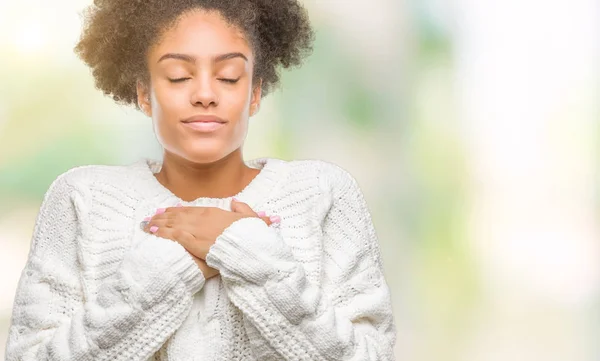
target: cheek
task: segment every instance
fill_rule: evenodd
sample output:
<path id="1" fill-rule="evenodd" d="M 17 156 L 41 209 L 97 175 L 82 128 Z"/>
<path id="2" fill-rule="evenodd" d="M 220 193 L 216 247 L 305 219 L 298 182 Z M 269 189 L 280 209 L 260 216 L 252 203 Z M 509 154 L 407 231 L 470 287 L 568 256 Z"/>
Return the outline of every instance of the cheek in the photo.
<path id="1" fill-rule="evenodd" d="M 181 110 L 186 104 L 187 99 L 185 95 L 179 92 L 171 90 L 161 89 L 160 88 L 155 90 L 153 109 L 155 109 L 159 112 L 155 115 L 161 115 L 161 117 L 171 117 L 183 114 Z"/>
<path id="2" fill-rule="evenodd" d="M 241 120 L 248 117 L 251 99 L 251 93 L 247 87 L 241 87 L 235 91 L 228 94 L 227 99 L 223 99 L 221 106 L 224 106 L 228 108 L 227 111 L 232 115 L 232 119 Z"/>
<path id="3" fill-rule="evenodd" d="M 229 144 L 229 146 L 237 147 L 241 145 L 246 137 L 248 129 L 249 105 L 250 100 L 247 94 L 247 91 L 240 91 L 235 94 L 228 95 L 226 99 L 221 99 L 219 106 L 223 115 L 229 119 L 232 123 L 227 132 L 227 134 L 220 140 Z"/>
<path id="4" fill-rule="evenodd" d="M 152 117 L 153 129 L 159 143 L 164 147 L 168 149 L 172 149 L 173 145 L 177 143 L 178 136 L 174 130 L 173 124 L 182 113 L 177 110 L 176 97 L 172 97 L 164 93 L 156 92 L 152 100 Z"/>
<path id="5" fill-rule="evenodd" d="M 166 91 L 163 89 L 156 89 L 154 95 L 152 104 L 154 127 L 156 134 L 163 138 L 167 138 L 169 134 L 173 132 L 173 124 L 179 122 L 180 118 L 189 113 L 189 109 L 186 110 L 186 105 L 189 108 L 189 102 L 186 103 L 187 99 L 184 94 L 180 94 L 174 91 Z"/>

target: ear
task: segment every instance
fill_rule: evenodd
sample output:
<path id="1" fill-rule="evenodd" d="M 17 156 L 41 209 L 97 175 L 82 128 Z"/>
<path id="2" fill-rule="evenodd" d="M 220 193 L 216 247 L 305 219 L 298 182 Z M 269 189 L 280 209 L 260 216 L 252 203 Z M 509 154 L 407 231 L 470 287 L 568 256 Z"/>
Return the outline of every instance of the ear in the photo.
<path id="1" fill-rule="evenodd" d="M 257 83 L 254 87 L 252 91 L 252 96 L 250 106 L 250 116 L 251 116 L 255 115 L 258 111 L 260 107 L 261 98 L 262 90 L 262 79 L 259 79 Z"/>
<path id="2" fill-rule="evenodd" d="M 137 100 L 138 106 L 146 116 L 151 117 L 152 115 L 152 109 L 150 99 L 150 93 L 147 86 L 142 83 L 139 79 L 136 84 Z"/>

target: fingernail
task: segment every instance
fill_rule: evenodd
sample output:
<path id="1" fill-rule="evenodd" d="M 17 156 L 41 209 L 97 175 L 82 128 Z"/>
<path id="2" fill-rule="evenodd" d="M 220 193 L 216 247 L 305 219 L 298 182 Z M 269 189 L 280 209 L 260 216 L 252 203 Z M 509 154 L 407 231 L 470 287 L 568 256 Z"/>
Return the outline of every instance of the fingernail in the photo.
<path id="1" fill-rule="evenodd" d="M 161 208 L 157 209 L 155 214 L 161 214 L 165 212 L 165 208 Z"/>
<path id="2" fill-rule="evenodd" d="M 182 207 L 183 206 L 182 203 L 178 202 L 180 203 L 177 203 L 176 207 Z"/>
<path id="3" fill-rule="evenodd" d="M 281 220 L 280 216 L 276 215 L 270 217 L 270 221 L 274 223 L 279 223 Z"/>
<path id="4" fill-rule="evenodd" d="M 145 221 L 147 222 L 151 220 L 152 217 L 145 217 L 144 220 Z"/>
<path id="5" fill-rule="evenodd" d="M 258 213 L 257 211 L 257 215 L 260 217 L 263 217 L 267 214 L 263 211 L 259 211 Z"/>
<path id="6" fill-rule="evenodd" d="M 152 226 L 151 228 L 150 226 L 150 230 L 153 234 L 154 233 L 158 230 L 158 227 L 156 226 Z"/>

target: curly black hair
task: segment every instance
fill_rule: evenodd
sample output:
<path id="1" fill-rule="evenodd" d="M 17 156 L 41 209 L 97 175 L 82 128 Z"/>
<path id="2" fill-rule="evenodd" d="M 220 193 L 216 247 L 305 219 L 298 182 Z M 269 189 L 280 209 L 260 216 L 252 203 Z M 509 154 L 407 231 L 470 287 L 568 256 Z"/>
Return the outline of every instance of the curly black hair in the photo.
<path id="1" fill-rule="evenodd" d="M 266 95 L 279 84 L 279 67 L 288 68 L 301 65 L 302 61 L 312 50 L 314 35 L 306 9 L 296 0 L 96 0 L 84 11 L 84 27 L 80 38 L 74 49 L 75 53 L 91 68 L 96 87 L 118 103 L 137 106 L 136 82 L 141 81 L 146 85 L 149 78 L 146 57 L 149 50 L 160 38 L 163 33 L 175 25 L 180 15 L 196 9 L 215 10 L 229 23 L 237 27 L 243 31 L 255 55 L 254 82 L 262 79 L 262 96 Z"/>

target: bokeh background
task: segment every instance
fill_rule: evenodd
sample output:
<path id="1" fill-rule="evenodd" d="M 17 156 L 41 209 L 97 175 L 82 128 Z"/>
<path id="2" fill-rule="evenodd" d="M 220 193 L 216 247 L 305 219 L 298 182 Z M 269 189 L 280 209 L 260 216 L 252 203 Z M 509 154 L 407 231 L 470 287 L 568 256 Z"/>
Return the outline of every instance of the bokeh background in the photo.
<path id="1" fill-rule="evenodd" d="M 380 241 L 398 329 L 397 360 L 485 361 L 506 360 L 583 361 L 600 360 L 600 284 L 599 175 L 600 3 L 596 0 L 454 0 L 305 0 L 318 32 L 315 51 L 304 67 L 285 73 L 281 89 L 265 99 L 260 113 L 252 119 L 245 152 L 246 158 L 272 156 L 287 159 L 324 159 L 341 165 L 357 178 L 367 198 Z M 72 167 L 87 164 L 126 164 L 143 157 L 160 157 L 161 153 L 149 120 L 135 110 L 119 107 L 95 89 L 89 72 L 71 51 L 81 28 L 80 12 L 91 0 L 0 0 L 0 333 L 0 356 L 4 351 L 14 294 L 29 248 L 35 217 L 48 186 L 59 174 Z"/>

